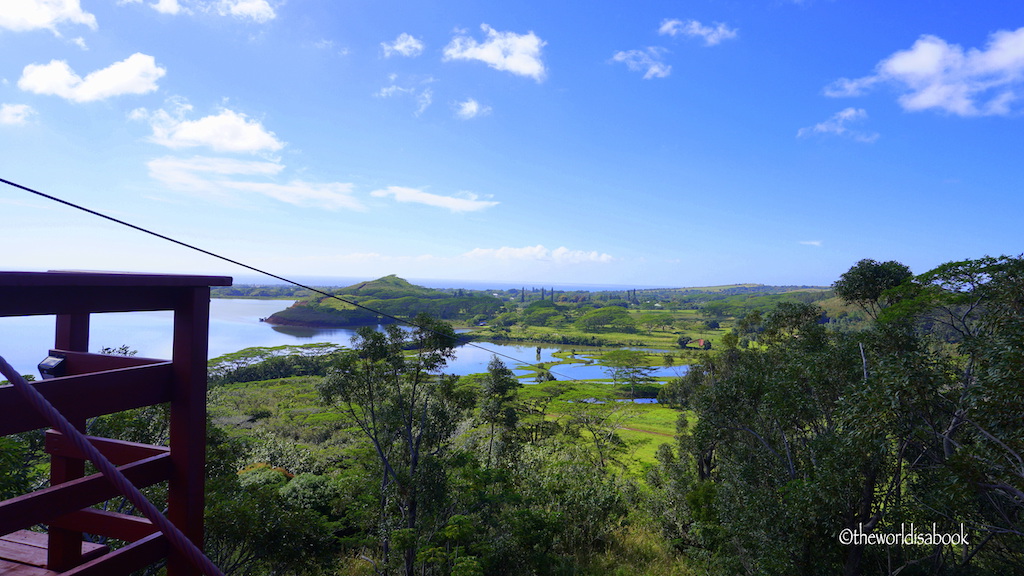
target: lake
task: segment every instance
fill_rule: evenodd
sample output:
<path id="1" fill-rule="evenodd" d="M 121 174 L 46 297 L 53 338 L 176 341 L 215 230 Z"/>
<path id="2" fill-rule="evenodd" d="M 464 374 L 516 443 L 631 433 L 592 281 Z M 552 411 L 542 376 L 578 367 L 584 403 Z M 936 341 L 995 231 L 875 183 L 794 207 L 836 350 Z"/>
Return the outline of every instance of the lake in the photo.
<path id="1" fill-rule="evenodd" d="M 210 305 L 209 357 L 213 358 L 249 347 L 267 347 L 324 342 L 348 345 L 355 332 L 350 329 L 320 329 L 274 326 L 259 320 L 291 305 L 291 300 L 213 299 Z M 95 314 L 91 318 L 90 351 L 96 352 L 103 347 L 128 346 L 143 357 L 171 358 L 173 315 L 168 311 Z M 53 343 L 55 324 L 54 316 L 0 318 L 0 354 L 21 373 L 38 375 L 37 364 L 44 359 Z M 552 354 L 562 350 L 576 350 L 581 360 L 588 351 L 585 347 L 573 346 L 542 345 L 538 356 L 536 345 L 504 345 L 484 342 L 459 347 L 456 359 L 450 362 L 445 372 L 461 375 L 484 372 L 493 354 L 498 353 L 505 364 L 514 369 L 521 364 L 550 363 L 561 361 Z M 609 378 L 604 368 L 596 364 L 560 364 L 550 369 L 558 380 Z M 686 367 L 658 368 L 654 376 L 677 377 Z M 515 370 L 520 375 L 527 374 L 525 370 Z"/>

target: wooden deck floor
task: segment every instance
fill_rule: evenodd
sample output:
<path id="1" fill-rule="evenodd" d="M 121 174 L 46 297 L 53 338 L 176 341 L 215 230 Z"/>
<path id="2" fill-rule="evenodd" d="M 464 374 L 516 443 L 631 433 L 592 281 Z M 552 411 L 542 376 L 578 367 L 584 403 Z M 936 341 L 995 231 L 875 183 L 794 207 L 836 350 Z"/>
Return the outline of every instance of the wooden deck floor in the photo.
<path id="1" fill-rule="evenodd" d="M 58 573 L 47 569 L 47 534 L 23 530 L 0 537 L 0 576 L 57 576 Z M 83 560 L 87 561 L 104 554 L 110 550 L 107 546 L 83 542 Z"/>

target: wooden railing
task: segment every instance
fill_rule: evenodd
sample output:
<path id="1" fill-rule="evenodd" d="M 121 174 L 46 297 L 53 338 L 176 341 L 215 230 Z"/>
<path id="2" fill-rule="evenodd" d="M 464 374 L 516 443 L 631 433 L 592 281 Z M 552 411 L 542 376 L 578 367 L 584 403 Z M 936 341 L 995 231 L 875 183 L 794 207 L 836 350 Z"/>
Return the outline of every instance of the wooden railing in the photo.
<path id="1" fill-rule="evenodd" d="M 170 403 L 170 439 L 168 447 L 89 437 L 89 442 L 137 488 L 167 481 L 167 519 L 190 541 L 201 549 L 203 534 L 206 360 L 210 286 L 230 285 L 230 278 L 185 276 L 84 273 L 0 273 L 0 317 L 51 314 L 57 317 L 54 349 L 40 353 L 65 357 L 65 375 L 31 384 L 77 431 L 83 431 L 89 418 L 157 404 Z M 193 576 L 201 574 L 195 560 L 168 542 L 168 537 L 146 518 L 102 511 L 91 507 L 120 494 L 113 481 L 101 474 L 85 475 L 85 457 L 70 438 L 52 429 L 46 436 L 46 450 L 51 458 L 49 487 L 0 502 L 0 574 L 123 576 L 167 557 L 167 576 Z M 89 320 L 92 313 L 171 309 L 174 313 L 172 357 L 170 361 L 89 354 Z M 52 423 L 11 386 L 0 386 L 0 436 L 45 428 Z M 129 543 L 114 551 L 83 543 L 83 533 L 106 536 Z M 24 531 L 40 524 L 49 528 L 41 544 L 38 534 Z"/>

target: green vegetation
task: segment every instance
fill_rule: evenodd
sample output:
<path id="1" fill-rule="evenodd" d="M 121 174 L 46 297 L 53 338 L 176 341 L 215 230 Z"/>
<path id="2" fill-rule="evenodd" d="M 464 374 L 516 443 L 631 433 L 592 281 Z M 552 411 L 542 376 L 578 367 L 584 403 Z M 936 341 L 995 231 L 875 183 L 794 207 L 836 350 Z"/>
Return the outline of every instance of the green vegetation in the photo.
<path id="1" fill-rule="evenodd" d="M 837 283 L 836 290 L 879 318 L 856 332 L 829 330 L 818 307 L 801 303 L 781 305 L 763 319 L 758 349 L 728 349 L 695 365 L 684 378 L 666 387 L 660 398 L 668 404 L 693 411 L 696 421 L 680 428 L 677 448 L 660 452 L 657 482 L 672 488 L 665 501 L 666 533 L 724 575 L 756 570 L 774 574 L 1000 574 L 1017 572 L 1024 563 L 1024 470 L 1020 466 L 1024 443 L 1020 418 L 1024 411 L 1024 320 L 1021 301 L 1024 285 L 1024 259 L 1002 257 L 950 263 L 913 278 L 900 263 L 861 261 Z M 968 543 L 938 544 L 912 540 L 886 545 L 839 541 L 843 530 L 877 536 L 899 532 L 913 524 L 919 533 L 968 534 Z"/>
<path id="2" fill-rule="evenodd" d="M 1024 258 L 1001 257 L 950 263 L 914 277 L 899 263 L 862 260 L 836 282 L 835 290 L 803 290 L 769 294 L 750 286 L 682 296 L 702 299 L 683 309 L 679 294 L 654 308 L 640 290 L 606 306 L 545 290 L 545 298 L 507 299 L 482 333 L 504 333 L 507 338 L 557 334 L 660 345 L 661 349 L 589 349 L 556 353 L 560 362 L 600 361 L 608 377 L 584 382 L 547 381 L 551 364 L 518 378 L 495 358 L 484 375 L 444 376 L 455 340 L 451 326 L 434 318 L 418 317 L 419 330 L 361 328 L 351 347 L 319 345 L 248 349 L 216 359 L 210 364 L 207 548 L 228 574 L 581 575 L 883 574 L 988 575 L 1015 573 L 1024 562 L 1024 426 Z M 46 476 L 37 437 L 25 435 L 0 439 L 4 494 L 23 492 Z M 95 419 L 90 432 L 144 442 L 166 438 L 166 411 L 158 407 Z M 968 534 L 968 543 L 930 544 L 914 541 L 880 545 L 841 541 L 847 530 L 881 537 L 912 525 L 919 533 Z M 682 378 L 652 379 L 653 366 L 692 364 Z M 655 396 L 660 404 L 637 404 L 624 399 Z"/>
<path id="3" fill-rule="evenodd" d="M 216 298 L 274 299 L 295 299 L 312 297 L 315 293 L 306 289 L 291 285 L 256 285 L 237 284 L 230 286 L 211 287 L 211 297 Z M 323 287 L 315 287 L 326 291 L 330 289 Z"/>

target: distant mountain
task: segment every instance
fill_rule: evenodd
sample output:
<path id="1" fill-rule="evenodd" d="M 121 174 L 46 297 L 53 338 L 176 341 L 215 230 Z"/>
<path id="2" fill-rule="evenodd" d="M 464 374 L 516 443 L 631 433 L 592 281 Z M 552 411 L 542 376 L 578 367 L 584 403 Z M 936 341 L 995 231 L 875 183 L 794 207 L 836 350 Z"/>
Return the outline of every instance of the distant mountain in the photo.
<path id="1" fill-rule="evenodd" d="M 409 319 L 423 312 L 443 320 L 469 320 L 479 316 L 488 317 L 494 315 L 503 304 L 489 293 L 464 290 L 440 290 L 414 285 L 394 274 L 371 281 L 358 283 L 332 292 L 338 299 L 317 295 L 300 300 L 290 307 L 274 314 L 266 320 L 271 324 L 316 327 L 343 327 L 393 322 L 388 316 Z"/>

